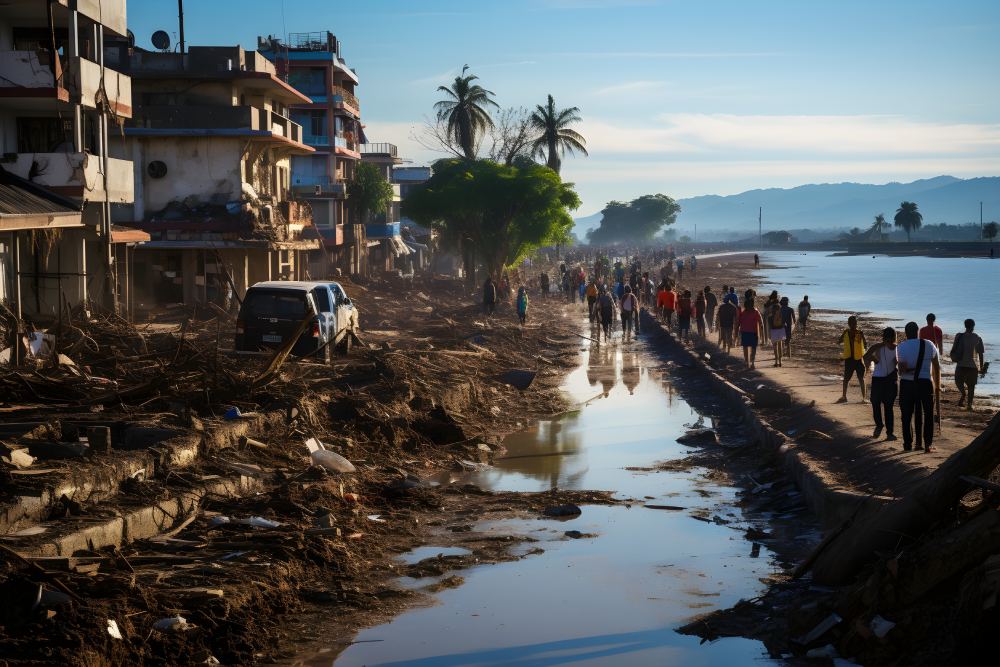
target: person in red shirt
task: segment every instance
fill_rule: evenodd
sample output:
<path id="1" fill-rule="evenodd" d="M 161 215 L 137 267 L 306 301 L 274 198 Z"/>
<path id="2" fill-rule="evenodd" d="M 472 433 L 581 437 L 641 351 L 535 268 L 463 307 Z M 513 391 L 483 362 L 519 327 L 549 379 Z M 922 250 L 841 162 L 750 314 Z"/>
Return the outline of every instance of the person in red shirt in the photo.
<path id="1" fill-rule="evenodd" d="M 748 369 L 754 369 L 756 353 L 760 335 L 764 327 L 763 321 L 760 312 L 755 308 L 753 296 L 747 296 L 744 301 L 744 307 L 741 311 L 738 318 L 740 331 L 741 344 L 743 348 L 745 363 Z"/>
<path id="2" fill-rule="evenodd" d="M 657 306 L 662 318 L 667 322 L 668 330 L 672 325 L 672 318 L 675 306 L 676 298 L 676 293 L 670 288 L 669 284 L 664 283 L 661 287 L 657 297 Z"/>
<path id="3" fill-rule="evenodd" d="M 935 345 L 939 352 L 943 349 L 943 333 L 941 328 L 935 325 L 936 317 L 934 313 L 929 313 L 926 317 L 927 325 L 919 330 L 918 338 L 931 341 Z"/>

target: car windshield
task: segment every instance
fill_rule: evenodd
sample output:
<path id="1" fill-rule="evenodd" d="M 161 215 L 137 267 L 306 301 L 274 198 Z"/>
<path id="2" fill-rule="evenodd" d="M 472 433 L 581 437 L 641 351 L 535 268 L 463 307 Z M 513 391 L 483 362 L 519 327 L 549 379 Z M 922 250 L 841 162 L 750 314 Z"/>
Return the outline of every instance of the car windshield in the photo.
<path id="1" fill-rule="evenodd" d="M 249 290 L 243 305 L 243 312 L 245 317 L 293 319 L 302 320 L 306 315 L 306 307 L 305 294 L 292 292 L 285 290 Z"/>

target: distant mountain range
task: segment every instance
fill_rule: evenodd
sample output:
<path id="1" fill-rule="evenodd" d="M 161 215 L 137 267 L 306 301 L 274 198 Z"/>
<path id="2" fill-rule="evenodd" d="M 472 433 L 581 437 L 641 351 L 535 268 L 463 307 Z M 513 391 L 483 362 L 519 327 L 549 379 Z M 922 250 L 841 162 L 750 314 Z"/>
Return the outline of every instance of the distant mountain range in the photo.
<path id="1" fill-rule="evenodd" d="M 759 189 L 728 196 L 708 195 L 678 200 L 682 209 L 674 228 L 683 234 L 691 234 L 697 224 L 699 239 L 705 234 L 756 229 L 758 207 L 763 207 L 764 230 L 793 229 L 831 229 L 867 228 L 878 213 L 884 213 L 890 224 L 900 201 L 916 201 L 926 224 L 979 222 L 979 202 L 983 201 L 985 221 L 1000 220 L 1000 177 L 960 179 L 947 175 L 908 183 L 891 183 L 880 185 L 854 183 L 812 184 L 786 189 Z M 576 219 L 576 233 L 582 238 L 588 230 L 599 225 L 601 217 L 599 213 Z"/>

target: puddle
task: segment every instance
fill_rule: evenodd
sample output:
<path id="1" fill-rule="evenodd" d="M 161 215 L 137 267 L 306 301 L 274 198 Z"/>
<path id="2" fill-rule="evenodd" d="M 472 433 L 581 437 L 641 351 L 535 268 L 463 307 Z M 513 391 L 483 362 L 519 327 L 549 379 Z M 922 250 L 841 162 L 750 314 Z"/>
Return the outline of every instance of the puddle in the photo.
<path id="1" fill-rule="evenodd" d="M 567 378 L 566 389 L 582 408 L 506 439 L 507 454 L 489 471 L 449 474 L 442 482 L 470 482 L 496 490 L 544 491 L 551 488 L 612 489 L 621 497 L 642 499 L 629 506 L 584 506 L 581 516 L 561 521 L 541 519 L 496 521 L 476 526 L 489 534 L 530 536 L 544 552 L 516 561 L 476 567 L 460 572 L 465 584 L 434 594 L 435 604 L 405 612 L 387 624 L 363 630 L 341 654 L 325 652 L 301 659 L 299 664 L 426 666 L 571 665 L 714 665 L 770 662 L 760 642 L 731 638 L 703 645 L 698 638 L 679 635 L 674 629 L 698 615 L 759 594 L 765 587 L 759 580 L 776 570 L 769 551 L 743 537 L 747 523 L 735 505 L 736 489 L 705 480 L 699 470 L 651 471 L 654 462 L 683 457 L 689 450 L 675 441 L 699 416 L 664 381 L 640 343 L 583 350 L 581 366 Z M 408 562 L 447 551 L 432 545 L 406 555 Z M 407 580 L 401 584 L 414 588 L 428 580 Z M 660 509 L 646 509 L 642 504 L 661 505 Z"/>

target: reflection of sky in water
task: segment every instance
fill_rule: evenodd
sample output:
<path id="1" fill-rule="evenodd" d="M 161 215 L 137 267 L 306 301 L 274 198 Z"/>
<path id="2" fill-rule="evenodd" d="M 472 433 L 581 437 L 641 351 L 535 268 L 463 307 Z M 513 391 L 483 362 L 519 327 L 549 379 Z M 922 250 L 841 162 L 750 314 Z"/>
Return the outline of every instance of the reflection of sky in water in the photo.
<path id="1" fill-rule="evenodd" d="M 574 401 L 587 402 L 585 407 L 558 420 L 541 422 L 536 426 L 510 436 L 503 441 L 507 451 L 494 467 L 482 472 L 450 475 L 453 481 L 466 482 L 497 490 L 538 491 L 559 488 L 619 490 L 631 494 L 644 494 L 643 480 L 636 481 L 626 467 L 649 465 L 652 461 L 682 457 L 686 448 L 676 444 L 675 437 L 684 432 L 684 424 L 697 420 L 697 414 L 674 394 L 671 386 L 661 380 L 657 371 L 648 369 L 645 358 L 634 344 L 593 346 L 582 354 L 585 364 L 568 376 L 564 387 Z M 663 486 L 664 479 L 656 479 L 655 484 Z"/>
<path id="2" fill-rule="evenodd" d="M 997 289 L 1000 284 L 1000 260 L 969 258 L 890 257 L 852 256 L 836 257 L 820 252 L 789 252 L 762 252 L 762 262 L 777 265 L 778 269 L 760 269 L 757 273 L 764 281 L 759 291 L 766 293 L 773 289 L 789 296 L 795 306 L 806 293 L 815 308 L 841 310 L 859 313 L 866 312 L 886 317 L 889 324 L 901 329 L 910 320 L 924 326 L 926 313 L 935 312 L 938 324 L 946 334 L 952 335 L 964 330 L 963 320 L 970 317 L 976 321 L 976 332 L 982 336 L 986 345 L 986 359 L 995 364 L 986 378 L 980 381 L 978 389 L 990 393 L 1000 393 L 1000 308 L 997 304 Z M 955 366 L 946 363 L 943 368 L 950 372 Z"/>
<path id="3" fill-rule="evenodd" d="M 508 457 L 497 469 L 471 478 L 494 488 L 544 490 L 554 485 L 564 488 L 615 489 L 627 497 L 653 496 L 648 502 L 684 506 L 686 511 L 649 510 L 637 504 L 630 507 L 585 506 L 581 516 L 568 520 L 508 520 L 479 527 L 497 535 L 522 534 L 539 540 L 523 546 L 544 548 L 544 553 L 518 561 L 457 572 L 466 579 L 461 587 L 436 594 L 437 605 L 404 613 L 386 625 L 364 630 L 337 661 L 337 665 L 479 666 L 636 665 L 709 665 L 767 663 L 761 644 L 736 638 L 699 646 L 699 639 L 677 634 L 674 629 L 696 615 L 760 593 L 759 578 L 771 572 L 768 550 L 750 559 L 751 544 L 743 539 L 739 511 L 731 506 L 736 491 L 696 480 L 697 472 L 632 473 L 623 469 L 683 456 L 686 450 L 674 440 L 698 416 L 663 383 L 636 346 L 606 346 L 582 354 L 583 366 L 568 377 L 566 388 L 576 401 L 588 401 L 579 411 L 507 439 Z M 689 511 L 700 508 L 736 522 L 728 527 L 694 520 Z M 598 535 L 594 538 L 568 539 L 562 534 L 569 529 Z M 571 452 L 558 457 L 529 454 Z M 419 582 L 407 579 L 407 588 Z"/>

